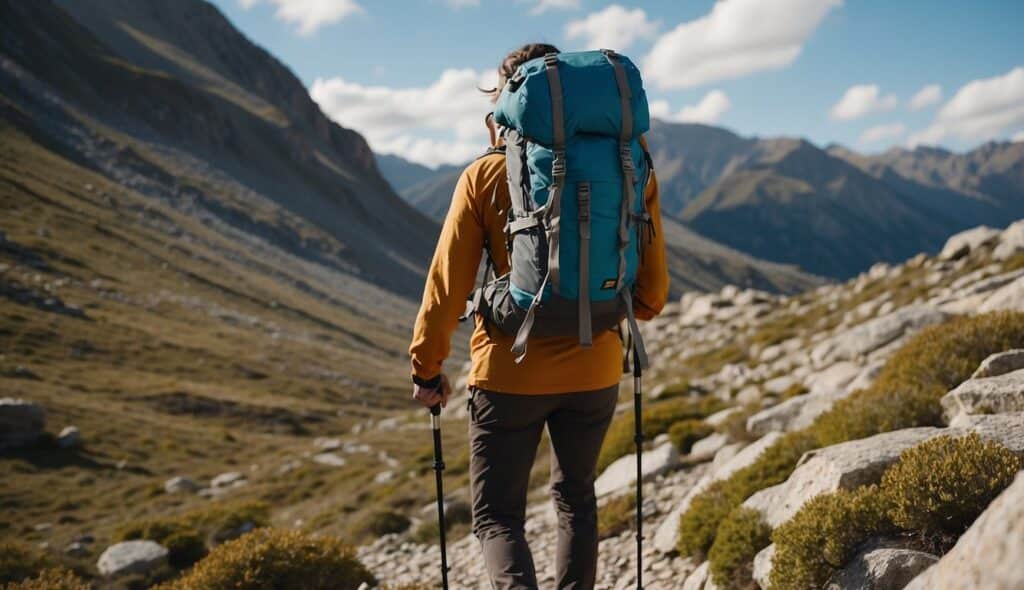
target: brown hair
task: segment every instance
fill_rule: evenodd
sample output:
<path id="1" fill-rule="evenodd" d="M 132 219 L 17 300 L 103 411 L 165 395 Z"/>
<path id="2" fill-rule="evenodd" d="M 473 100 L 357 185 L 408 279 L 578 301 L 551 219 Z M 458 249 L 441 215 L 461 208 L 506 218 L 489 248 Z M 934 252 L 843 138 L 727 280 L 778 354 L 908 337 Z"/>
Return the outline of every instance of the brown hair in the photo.
<path id="1" fill-rule="evenodd" d="M 492 102 L 496 101 L 506 83 L 515 73 L 520 65 L 533 59 L 541 57 L 549 53 L 559 53 L 559 49 L 553 45 L 541 43 L 529 43 L 509 53 L 502 61 L 498 69 L 498 83 L 496 87 L 488 89 L 479 89 L 489 95 Z"/>

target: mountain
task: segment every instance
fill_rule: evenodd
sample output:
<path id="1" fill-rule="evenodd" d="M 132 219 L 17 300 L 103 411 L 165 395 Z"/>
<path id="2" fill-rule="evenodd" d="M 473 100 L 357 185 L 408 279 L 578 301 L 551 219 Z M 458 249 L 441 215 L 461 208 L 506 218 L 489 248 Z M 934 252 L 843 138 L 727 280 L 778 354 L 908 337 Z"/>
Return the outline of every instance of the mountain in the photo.
<path id="1" fill-rule="evenodd" d="M 291 71 L 240 33 L 210 4 L 199 1 L 176 2 L 119 0 L 4 3 L 3 51 L 10 60 L 2 81 L 11 122 L 52 147 L 76 153 L 81 160 L 112 175 L 137 175 L 154 196 L 205 212 L 242 231 L 253 232 L 293 252 L 412 297 L 418 291 L 437 227 L 398 198 L 377 170 L 373 154 L 363 138 L 326 118 Z"/>
<path id="2" fill-rule="evenodd" d="M 403 189 L 400 193 L 406 201 L 421 212 L 439 221 L 443 220 L 448 210 L 455 187 L 462 172 L 463 167 L 440 170 Z"/>
<path id="3" fill-rule="evenodd" d="M 399 194 L 403 194 L 406 190 L 430 178 L 462 170 L 465 166 L 441 165 L 436 168 L 432 168 L 406 160 L 400 156 L 388 154 L 375 154 L 378 168 L 383 176 Z"/>

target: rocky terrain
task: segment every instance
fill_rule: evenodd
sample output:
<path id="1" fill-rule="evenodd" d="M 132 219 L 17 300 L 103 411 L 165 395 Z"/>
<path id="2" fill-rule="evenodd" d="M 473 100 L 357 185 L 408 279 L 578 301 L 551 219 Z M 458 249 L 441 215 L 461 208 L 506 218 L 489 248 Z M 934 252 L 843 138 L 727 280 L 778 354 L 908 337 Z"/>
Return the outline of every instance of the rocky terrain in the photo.
<path id="1" fill-rule="evenodd" d="M 917 256 L 895 267 L 881 263 L 845 284 L 825 286 L 805 295 L 790 297 L 728 287 L 714 294 L 688 294 L 645 328 L 653 366 L 649 379 L 649 408 L 665 407 L 679 399 L 718 399 L 721 409 L 702 420 L 712 434 L 680 447 L 673 435 L 656 432 L 644 457 L 646 530 L 644 587 L 693 589 L 769 587 L 774 546 L 768 537 L 748 551 L 737 579 L 714 581 L 706 552 L 680 556 L 680 518 L 703 493 L 740 475 L 784 440 L 823 420 L 836 405 L 857 397 L 908 350 L 922 331 L 937 335 L 946 327 L 971 318 L 1016 317 L 1015 327 L 941 397 L 940 416 L 930 424 L 874 434 L 807 451 L 777 483 L 738 499 L 770 529 L 787 532 L 815 499 L 842 490 L 867 490 L 908 451 L 930 441 L 976 433 L 1018 458 L 1012 473 L 1021 468 L 1024 442 L 1024 315 L 1024 286 L 1024 221 L 1004 231 L 978 228 L 952 237 L 937 257 Z M 830 564 L 829 588 L 898 589 L 911 582 L 912 588 L 1018 588 L 1024 585 L 1024 567 L 1008 556 L 1019 553 L 1024 521 L 1017 512 L 1024 497 L 1024 475 L 1019 475 L 988 507 L 978 499 L 971 508 L 979 517 L 958 542 L 953 534 L 931 544 L 900 535 L 870 536 L 849 549 L 842 562 Z M 632 494 L 632 456 L 628 454 L 606 468 L 597 481 L 603 517 L 622 524 L 601 542 L 600 589 L 634 587 L 635 548 L 629 515 L 615 500 Z M 360 557 L 383 582 L 436 582 L 438 549 L 400 534 L 384 536 L 360 550 Z M 542 495 L 536 494 L 527 529 L 540 575 L 549 585 L 555 533 L 554 512 Z M 487 588 L 475 538 L 468 535 L 450 544 L 453 588 Z M 623 380 L 623 420 L 629 416 L 629 381 Z M 839 538 L 855 529 L 856 522 L 840 524 Z M 427 505 L 420 517 L 433 517 Z"/>

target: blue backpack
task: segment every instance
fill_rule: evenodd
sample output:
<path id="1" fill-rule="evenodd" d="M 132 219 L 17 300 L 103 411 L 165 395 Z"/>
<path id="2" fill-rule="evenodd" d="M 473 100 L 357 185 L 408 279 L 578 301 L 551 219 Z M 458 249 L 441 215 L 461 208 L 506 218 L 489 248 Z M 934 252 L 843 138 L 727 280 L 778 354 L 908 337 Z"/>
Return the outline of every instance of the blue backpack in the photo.
<path id="1" fill-rule="evenodd" d="M 469 313 L 481 313 L 487 322 L 516 337 L 512 349 L 518 362 L 525 358 L 528 336 L 577 336 L 581 346 L 591 346 L 593 332 L 616 328 L 623 318 L 627 319 L 639 364 L 646 366 L 646 357 L 631 305 L 645 232 L 652 228 L 643 198 L 651 169 L 650 158 L 638 140 L 649 128 L 648 106 L 639 70 L 628 58 L 607 50 L 546 55 L 523 64 L 503 88 L 493 115 L 504 139 L 511 207 L 505 231 L 512 270 L 507 274 L 486 282 L 470 300 Z"/>

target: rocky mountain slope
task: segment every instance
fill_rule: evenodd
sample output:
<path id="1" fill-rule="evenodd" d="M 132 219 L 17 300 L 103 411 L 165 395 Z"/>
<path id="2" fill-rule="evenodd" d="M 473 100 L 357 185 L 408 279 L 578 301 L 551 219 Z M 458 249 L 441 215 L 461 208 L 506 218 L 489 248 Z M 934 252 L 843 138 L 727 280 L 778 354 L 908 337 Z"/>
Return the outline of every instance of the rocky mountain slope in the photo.
<path id="1" fill-rule="evenodd" d="M 845 284 L 826 286 L 792 298 L 730 287 L 713 294 L 688 294 L 645 328 L 653 365 L 649 374 L 646 425 L 650 448 L 645 454 L 645 588 L 879 588 L 1017 588 L 1024 584 L 1024 572 L 1010 556 L 1019 551 L 1023 531 L 1017 508 L 1024 499 L 1024 245 L 1024 220 L 1003 231 L 980 228 L 952 237 L 938 257 L 919 255 L 899 265 L 878 264 Z M 622 413 L 613 424 L 600 461 L 607 466 L 597 480 L 602 532 L 599 588 L 620 589 L 635 587 L 635 548 L 631 523 L 632 468 L 629 385 L 624 379 Z M 436 581 L 437 548 L 395 533 L 361 549 L 360 557 L 382 581 L 397 583 Z M 538 490 L 527 527 L 540 575 L 550 584 L 556 524 L 550 503 Z M 457 587 L 487 588 L 475 538 L 455 539 L 449 554 Z M 444 424 L 455 427 L 463 419 L 450 415 Z M 457 502 L 464 490 L 454 490 L 450 502 Z M 428 521 L 433 515 L 426 509 L 418 517 Z"/>

